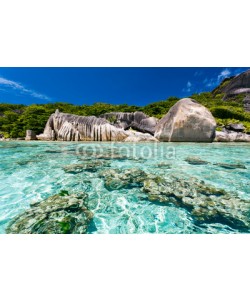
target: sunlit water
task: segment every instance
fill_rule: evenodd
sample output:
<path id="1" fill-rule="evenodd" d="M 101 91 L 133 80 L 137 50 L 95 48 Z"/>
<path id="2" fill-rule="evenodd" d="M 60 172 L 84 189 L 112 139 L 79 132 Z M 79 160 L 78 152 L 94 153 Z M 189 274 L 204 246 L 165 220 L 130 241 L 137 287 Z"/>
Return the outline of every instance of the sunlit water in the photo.
<path id="1" fill-rule="evenodd" d="M 125 189 L 109 191 L 105 188 L 103 178 L 99 177 L 99 172 L 84 172 L 77 174 L 64 173 L 63 167 L 73 164 L 81 163 L 87 159 L 91 159 L 92 150 L 96 149 L 104 156 L 110 155 L 111 151 L 124 155 L 129 151 L 129 155 L 127 159 L 116 157 L 110 160 L 111 166 L 104 168 L 120 169 L 139 168 L 150 174 L 157 174 L 164 177 L 173 174 L 187 178 L 191 176 L 200 179 L 213 186 L 224 189 L 229 192 L 237 193 L 240 197 L 248 202 L 250 191 L 250 144 L 223 144 L 219 143 L 207 144 L 183 143 L 140 143 L 136 144 L 112 143 L 36 142 L 16 142 L 0 142 L 0 233 L 4 233 L 9 221 L 14 217 L 29 207 L 30 202 L 40 201 L 65 189 L 71 194 L 81 191 L 87 192 L 89 196 L 89 209 L 95 214 L 87 232 L 96 233 L 235 233 L 240 232 L 224 224 L 207 224 L 199 225 L 195 224 L 189 212 L 183 208 L 161 205 L 148 201 L 140 188 Z M 192 165 L 184 160 L 190 156 L 194 156 L 207 161 L 208 165 Z M 215 164 L 218 163 L 242 163 L 246 168 L 227 169 Z M 169 166 L 158 166 L 162 163 L 169 164 Z"/>

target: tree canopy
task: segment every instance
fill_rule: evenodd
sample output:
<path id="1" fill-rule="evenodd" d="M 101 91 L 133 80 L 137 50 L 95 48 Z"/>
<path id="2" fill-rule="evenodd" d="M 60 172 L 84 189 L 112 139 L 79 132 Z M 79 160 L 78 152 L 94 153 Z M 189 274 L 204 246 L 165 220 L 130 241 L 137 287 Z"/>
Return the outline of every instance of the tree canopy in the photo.
<path id="1" fill-rule="evenodd" d="M 49 116 L 57 109 L 61 112 L 69 113 L 78 115 L 89 116 L 93 115 L 98 116 L 104 113 L 111 112 L 128 112 L 141 111 L 150 116 L 160 118 L 166 114 L 169 110 L 179 99 L 175 97 L 170 97 L 170 98 L 149 104 L 143 107 L 133 105 L 133 106 L 125 104 L 114 105 L 100 102 L 92 105 L 75 105 L 61 102 L 42 104 L 33 104 L 28 106 L 19 104 L 14 104 L 0 103 L 0 134 L 3 134 L 7 138 L 13 138 L 24 137 L 27 129 L 33 130 L 38 134 L 42 133 Z M 223 95 L 219 94 L 215 95 L 212 93 L 206 92 L 208 93 L 195 94 L 190 97 L 194 99 L 209 109 L 216 119 L 218 125 L 226 125 L 229 123 L 243 123 L 247 129 L 247 131 L 250 131 L 250 113 L 244 111 L 242 102 L 244 97 L 243 94 L 237 98 L 230 101 L 222 101 Z"/>

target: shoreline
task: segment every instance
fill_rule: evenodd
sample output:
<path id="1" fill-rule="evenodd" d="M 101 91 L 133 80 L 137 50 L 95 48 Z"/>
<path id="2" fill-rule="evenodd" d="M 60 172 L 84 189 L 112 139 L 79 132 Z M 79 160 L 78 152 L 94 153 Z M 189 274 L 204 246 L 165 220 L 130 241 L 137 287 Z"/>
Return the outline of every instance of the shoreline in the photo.
<path id="1" fill-rule="evenodd" d="M 31 142 L 46 143 L 66 143 L 70 144 L 70 143 L 74 144 L 95 143 L 100 144 L 98 143 L 109 144 L 115 143 L 124 144 L 145 144 L 145 145 L 153 143 L 156 144 L 200 144 L 204 145 L 211 144 L 249 144 L 250 146 L 250 142 L 238 141 L 225 141 L 201 142 L 176 142 L 148 141 L 129 142 L 121 141 L 67 141 L 53 140 L 55 141 L 49 140 L 38 140 L 12 139 L 6 140 L 8 139 L 0 139 L 0 142 L 23 142 L 27 143 Z"/>

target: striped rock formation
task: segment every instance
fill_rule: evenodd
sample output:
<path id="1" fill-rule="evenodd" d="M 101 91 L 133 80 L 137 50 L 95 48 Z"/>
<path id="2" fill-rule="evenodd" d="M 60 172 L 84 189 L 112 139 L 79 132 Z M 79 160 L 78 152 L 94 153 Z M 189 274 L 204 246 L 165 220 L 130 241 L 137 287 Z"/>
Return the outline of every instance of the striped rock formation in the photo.
<path id="1" fill-rule="evenodd" d="M 107 119 L 103 118 L 98 118 L 94 116 L 81 116 L 70 114 L 60 113 L 57 109 L 56 112 L 50 116 L 45 127 L 43 134 L 38 135 L 37 138 L 40 140 L 48 140 L 71 141 L 127 141 L 147 141 L 145 140 L 154 141 L 158 141 L 150 135 L 141 133 L 134 133 L 133 131 L 127 130 L 127 131 L 120 127 L 119 128 L 111 124 Z M 131 137 L 130 140 L 126 138 Z"/>
<path id="2" fill-rule="evenodd" d="M 250 93 L 250 70 L 248 70 L 236 76 L 224 87 L 221 90 L 222 93 L 225 93 L 225 99 L 233 95 L 241 94 Z"/>
<path id="3" fill-rule="evenodd" d="M 100 115 L 102 116 L 99 117 L 104 118 L 110 122 L 113 125 L 118 128 L 128 129 L 131 128 L 138 131 L 145 133 L 149 133 L 153 135 L 155 131 L 155 127 L 158 121 L 158 119 L 154 117 L 150 117 L 145 114 L 142 112 L 125 113 L 121 112 L 109 112 L 111 113 L 107 113 Z"/>

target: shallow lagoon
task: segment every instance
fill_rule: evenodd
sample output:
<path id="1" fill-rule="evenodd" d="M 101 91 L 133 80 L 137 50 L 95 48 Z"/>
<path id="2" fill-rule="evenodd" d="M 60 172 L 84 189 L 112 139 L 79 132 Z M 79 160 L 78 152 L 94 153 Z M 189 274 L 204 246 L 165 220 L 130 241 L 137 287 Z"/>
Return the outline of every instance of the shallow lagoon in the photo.
<path id="1" fill-rule="evenodd" d="M 249 202 L 250 188 L 250 145 L 241 143 L 220 143 L 206 144 L 184 143 L 140 143 L 136 144 L 122 143 L 96 143 L 52 142 L 22 142 L 10 141 L 12 142 L 0 142 L 0 233 L 4 233 L 7 225 L 10 220 L 21 212 L 28 208 L 30 203 L 36 201 L 41 201 L 65 189 L 71 194 L 82 191 L 88 192 L 89 198 L 89 209 L 94 213 L 94 217 L 89 227 L 88 232 L 93 234 L 98 233 L 240 233 L 240 229 L 234 228 L 222 223 L 196 224 L 187 209 L 173 206 L 168 206 L 148 201 L 140 188 L 123 189 L 110 191 L 105 188 L 103 179 L 98 175 L 101 170 L 95 171 L 86 171 L 73 174 L 65 172 L 64 168 L 74 164 L 80 164 L 86 161 L 107 161 L 111 165 L 104 164 L 103 169 L 124 169 L 137 168 L 151 174 L 159 175 L 164 178 L 171 174 L 185 178 L 195 177 L 217 188 L 222 188 L 228 192 L 235 193 L 242 199 Z M 185 160 L 190 157 L 206 161 L 206 164 L 193 164 Z"/>

